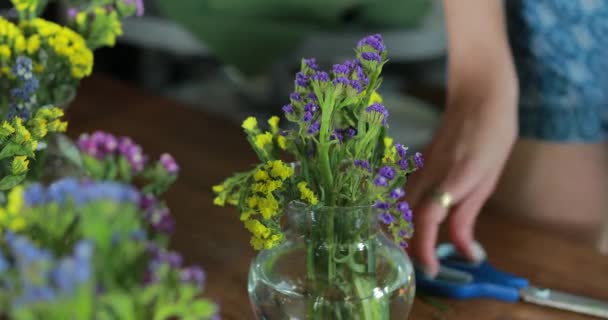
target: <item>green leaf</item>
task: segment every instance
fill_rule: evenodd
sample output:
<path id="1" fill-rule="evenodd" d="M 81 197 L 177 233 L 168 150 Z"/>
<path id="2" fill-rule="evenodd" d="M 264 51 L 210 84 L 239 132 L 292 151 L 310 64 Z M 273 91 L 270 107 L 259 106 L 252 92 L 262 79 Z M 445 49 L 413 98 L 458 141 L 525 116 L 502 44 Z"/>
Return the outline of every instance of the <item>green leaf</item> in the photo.
<path id="1" fill-rule="evenodd" d="M 83 155 L 82 159 L 83 161 L 84 167 L 86 171 L 91 178 L 96 179 L 98 180 L 103 178 L 104 176 L 104 163 L 88 155 Z"/>
<path id="2" fill-rule="evenodd" d="M 122 156 L 121 155 L 118 159 L 117 164 L 118 168 L 118 176 L 125 181 L 131 181 L 132 177 L 131 172 L 131 166 L 126 158 Z"/>
<path id="3" fill-rule="evenodd" d="M 0 152 L 0 159 L 4 159 L 9 157 L 25 155 L 29 157 L 34 157 L 34 153 L 27 147 L 17 143 L 13 142 L 9 142 Z"/>
<path id="4" fill-rule="evenodd" d="M 134 304 L 130 296 L 126 294 L 120 293 L 110 293 L 101 297 L 99 302 L 101 305 L 101 309 L 105 311 L 101 314 L 105 313 L 103 318 L 108 319 L 116 319 L 127 320 L 136 319 L 135 308 Z M 109 317 L 108 315 L 113 315 Z"/>
<path id="5" fill-rule="evenodd" d="M 53 137 L 55 140 L 62 155 L 68 160 L 80 168 L 83 166 L 83 161 L 82 156 L 78 148 L 72 141 L 70 138 L 63 134 L 54 134 Z"/>
<path id="6" fill-rule="evenodd" d="M 7 190 L 11 189 L 16 186 L 24 180 L 26 176 L 26 174 L 21 174 L 23 175 L 10 175 L 5 177 L 1 180 L 0 181 L 0 190 Z"/>

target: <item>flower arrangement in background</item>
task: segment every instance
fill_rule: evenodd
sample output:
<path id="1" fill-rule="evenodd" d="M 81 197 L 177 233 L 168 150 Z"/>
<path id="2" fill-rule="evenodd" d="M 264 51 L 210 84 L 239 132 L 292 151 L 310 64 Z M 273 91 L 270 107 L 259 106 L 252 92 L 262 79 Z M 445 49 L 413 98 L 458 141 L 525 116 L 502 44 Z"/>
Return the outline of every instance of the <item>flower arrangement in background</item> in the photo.
<path id="1" fill-rule="evenodd" d="M 129 185 L 110 181 L 100 182 L 84 179 L 67 178 L 55 182 L 47 187 L 37 184 L 14 188 L 9 195 L 7 205 L 0 209 L 0 231 L 2 239 L 0 243 L 0 313 L 12 319 L 167 319 L 174 317 L 185 319 L 209 319 L 217 312 L 215 305 L 199 297 L 205 280 L 204 272 L 196 266 L 183 267 L 179 254 L 166 249 L 166 235 L 146 219 L 150 203 L 138 190 Z"/>
<path id="2" fill-rule="evenodd" d="M 93 64 L 93 50 L 103 46 L 111 46 L 122 32 L 120 19 L 143 13 L 142 0 L 118 0 L 70 1 L 68 26 L 62 26 L 39 17 L 47 0 L 12 0 L 19 17 L 17 22 L 0 18 L 0 319 L 20 320 L 41 319 L 206 319 L 217 318 L 217 307 L 211 301 L 201 298 L 206 276 L 199 266 L 183 266 L 180 254 L 168 249 L 168 240 L 175 228 L 175 220 L 161 197 L 175 181 L 180 169 L 171 155 L 163 153 L 157 161 L 150 161 L 140 146 L 127 137 L 118 137 L 102 131 L 82 135 L 65 156 L 77 165 L 77 170 L 51 183 L 40 181 L 37 169 L 45 170 L 49 135 L 67 131 L 63 108 L 74 97 L 79 81 L 91 73 Z"/>
<path id="3" fill-rule="evenodd" d="M 10 100 L 15 98 L 8 90 L 16 86 L 15 81 L 19 81 L 11 70 L 20 57 L 28 57 L 32 62 L 34 75 L 37 79 L 38 84 L 35 90 L 38 106 L 55 105 L 64 106 L 74 98 L 79 81 L 91 74 L 94 60 L 93 50 L 105 46 L 113 46 L 117 36 L 122 35 L 121 19 L 138 14 L 143 13 L 143 7 L 140 0 L 135 1 L 121 0 L 111 1 L 105 0 L 69 2 L 74 6 L 69 11 L 70 18 L 68 26 L 63 26 L 39 17 L 48 0 L 12 0 L 19 16 L 18 21 L 10 21 L 0 17 L 0 114 L 7 114 Z"/>
<path id="4" fill-rule="evenodd" d="M 251 117 L 245 120 L 242 126 L 252 147 L 262 162 L 249 171 L 236 174 L 212 189 L 217 195 L 213 203 L 221 206 L 227 203 L 237 206 L 245 226 L 252 234 L 251 243 L 255 249 L 269 249 L 281 242 L 280 220 L 285 206 L 292 201 L 301 201 L 312 207 L 342 207 L 374 204 L 380 212 L 378 219 L 386 225 L 397 243 L 407 247 L 406 239 L 412 234 L 412 212 L 408 204 L 402 200 L 407 176 L 423 165 L 421 153 L 410 155 L 407 147 L 394 142 L 386 133 L 389 115 L 376 91 L 381 82 L 380 74 L 387 55 L 381 35 L 372 35 L 361 40 L 356 49 L 357 59 L 334 65 L 330 73 L 318 69 L 315 59 L 302 59 L 301 69 L 295 76 L 295 90 L 290 96 L 290 103 L 281 108 L 290 125 L 286 130 L 279 127 L 279 116 L 269 118 L 267 129 L 261 127 L 256 118 Z M 281 160 L 283 158 L 295 159 L 297 168 Z"/>

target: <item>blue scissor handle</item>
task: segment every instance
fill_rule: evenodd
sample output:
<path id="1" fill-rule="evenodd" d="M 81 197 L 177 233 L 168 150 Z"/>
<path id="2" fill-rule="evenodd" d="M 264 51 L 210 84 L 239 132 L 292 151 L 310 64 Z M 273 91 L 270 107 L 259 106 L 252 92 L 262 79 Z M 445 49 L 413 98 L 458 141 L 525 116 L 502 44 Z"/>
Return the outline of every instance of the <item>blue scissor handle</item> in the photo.
<path id="1" fill-rule="evenodd" d="M 436 295 L 459 299 L 465 299 L 483 297 L 491 298 L 513 302 L 518 301 L 519 297 L 519 289 L 523 288 L 528 286 L 528 280 L 500 271 L 495 268 L 486 260 L 476 263 L 472 263 L 460 256 L 452 245 L 448 244 L 443 244 L 438 249 L 438 255 L 441 265 L 440 271 L 438 275 L 435 279 L 431 279 L 424 274 L 418 267 L 416 270 L 416 278 L 417 286 L 421 291 Z"/>

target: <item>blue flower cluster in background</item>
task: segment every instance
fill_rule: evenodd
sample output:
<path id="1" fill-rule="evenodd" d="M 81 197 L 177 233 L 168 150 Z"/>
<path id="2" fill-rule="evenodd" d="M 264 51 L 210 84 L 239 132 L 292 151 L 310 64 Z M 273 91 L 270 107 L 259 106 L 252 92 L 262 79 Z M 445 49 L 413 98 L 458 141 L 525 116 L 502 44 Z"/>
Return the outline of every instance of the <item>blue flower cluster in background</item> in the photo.
<path id="1" fill-rule="evenodd" d="M 140 194 L 133 186 L 112 182 L 94 182 L 80 181 L 75 178 L 64 178 L 46 187 L 39 183 L 30 185 L 25 191 L 25 202 L 28 207 L 42 205 L 52 202 L 64 204 L 72 200 L 75 205 L 80 206 L 96 200 L 109 200 L 114 202 L 139 204 Z"/>
<path id="2" fill-rule="evenodd" d="M 10 91 L 11 99 L 8 116 L 9 119 L 18 116 L 26 120 L 30 117 L 32 110 L 37 104 L 36 92 L 39 87 L 39 83 L 38 78 L 34 75 L 33 70 L 32 60 L 24 56 L 21 56 L 16 59 L 16 63 L 12 67 L 11 71 L 20 85 L 20 86 L 14 88 Z"/>

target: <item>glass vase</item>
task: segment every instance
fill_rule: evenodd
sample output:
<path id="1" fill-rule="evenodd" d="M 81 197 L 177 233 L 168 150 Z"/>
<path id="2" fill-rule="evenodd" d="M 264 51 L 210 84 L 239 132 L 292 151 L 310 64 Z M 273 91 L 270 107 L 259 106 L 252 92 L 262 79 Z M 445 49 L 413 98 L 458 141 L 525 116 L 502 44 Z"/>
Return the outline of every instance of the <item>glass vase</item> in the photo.
<path id="1" fill-rule="evenodd" d="M 256 316 L 258 320 L 299 319 L 326 320 L 331 319 L 358 320 L 380 320 L 407 319 L 413 302 L 415 291 L 415 282 L 412 264 L 405 252 L 384 234 L 377 221 L 377 211 L 372 206 L 312 208 L 300 203 L 291 203 L 286 210 L 285 241 L 272 249 L 260 251 L 254 259 L 249 270 L 248 292 Z"/>

